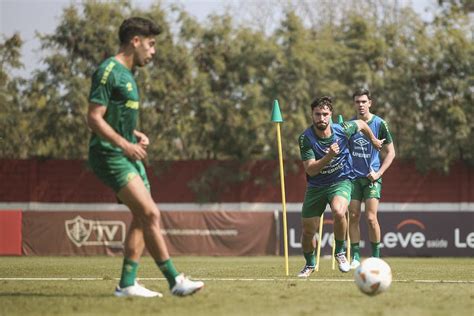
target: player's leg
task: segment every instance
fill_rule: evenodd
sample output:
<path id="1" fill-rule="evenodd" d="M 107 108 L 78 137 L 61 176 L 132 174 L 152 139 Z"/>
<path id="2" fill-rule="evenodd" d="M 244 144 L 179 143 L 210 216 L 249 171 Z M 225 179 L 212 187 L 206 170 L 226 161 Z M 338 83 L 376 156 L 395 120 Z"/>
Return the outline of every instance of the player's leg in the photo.
<path id="1" fill-rule="evenodd" d="M 316 265 L 315 256 L 315 250 L 316 246 L 314 238 L 319 224 L 319 217 L 313 217 L 309 218 L 302 218 L 302 237 L 301 237 L 303 253 L 305 260 L 305 265 L 298 275 L 298 277 L 308 277 L 314 270 Z"/>
<path id="2" fill-rule="evenodd" d="M 380 225 L 378 221 L 378 214 L 377 216 L 378 210 L 379 200 L 375 198 L 370 198 L 365 201 L 365 212 L 368 229 L 370 244 L 371 242 L 372 257 L 380 257 L 380 244 L 381 234 Z"/>
<path id="3" fill-rule="evenodd" d="M 143 234 L 143 230 L 139 221 L 136 220 L 136 218 L 132 218 L 132 221 L 130 225 L 129 229 L 124 245 L 124 253 L 125 257 L 129 258 L 135 261 L 139 261 L 143 252 L 145 248 L 145 244 Z"/>
<path id="4" fill-rule="evenodd" d="M 137 213 L 137 207 L 131 202 L 134 192 L 133 188 L 138 187 L 138 183 L 142 184 L 143 188 L 148 192 L 143 184 L 143 180 L 139 177 L 135 175 L 117 194 L 117 195 L 121 202 L 128 206 L 132 211 L 133 218 L 125 241 L 124 258 L 120 283 L 115 292 L 115 296 L 124 297 L 130 296 L 149 297 L 162 296 L 162 294 L 157 292 L 151 291 L 138 284 L 135 280 L 138 268 L 138 263 L 145 246 L 144 231 L 144 225 L 146 222 L 142 217 L 134 215 Z"/>
<path id="5" fill-rule="evenodd" d="M 334 228 L 335 250 L 335 257 L 341 272 L 347 272 L 350 270 L 350 266 L 345 255 L 345 249 L 344 245 L 346 237 L 347 223 L 345 214 L 347 210 L 348 205 L 348 201 L 344 198 L 339 196 L 335 196 L 330 203 L 334 221 Z"/>
<path id="6" fill-rule="evenodd" d="M 140 224 L 136 219 L 132 219 L 131 225 L 126 238 L 124 246 L 124 258 L 119 286 L 115 289 L 115 295 L 119 297 L 127 297 L 131 296 L 146 297 L 162 297 L 163 295 L 158 292 L 149 290 L 136 282 L 137 273 L 139 260 L 143 252 L 145 245 L 143 237 L 143 231 Z"/>
<path id="7" fill-rule="evenodd" d="M 345 215 L 348 209 L 349 201 L 351 195 L 352 185 L 349 180 L 345 180 L 333 185 L 332 185 L 328 194 L 334 222 L 335 255 L 339 268 L 340 272 L 347 272 L 350 270 L 350 266 L 345 255 L 345 247 L 344 247 L 347 229 L 347 219 Z"/>
<path id="8" fill-rule="evenodd" d="M 177 272 L 169 256 L 167 245 L 161 232 L 160 221 L 160 213 L 158 208 L 154 202 L 141 177 L 136 176 L 128 182 L 126 186 L 121 189 L 117 194 L 121 201 L 130 208 L 134 217 L 140 224 L 142 228 L 145 245 L 153 258 L 168 281 L 170 289 L 173 294 L 181 296 L 192 294 L 202 288 L 204 285 L 201 281 L 193 282 Z"/>
<path id="9" fill-rule="evenodd" d="M 331 200 L 330 204 L 334 222 L 334 235 L 336 242 L 341 242 L 338 244 L 336 243 L 336 253 L 344 251 L 344 240 L 346 239 L 347 221 L 345 214 L 347 210 L 348 204 L 347 200 L 344 197 L 336 196 Z"/>
<path id="10" fill-rule="evenodd" d="M 138 266 L 139 261 L 144 249 L 145 245 L 143 237 L 143 231 L 140 223 L 134 218 L 133 218 L 128 232 L 124 244 L 124 259 L 122 267 L 122 271 L 120 280 L 119 284 L 120 288 L 125 288 L 134 285 L 137 274 Z"/>
<path id="11" fill-rule="evenodd" d="M 140 257 L 144 249 L 143 233 L 141 223 L 134 217 L 128 231 L 124 246 L 124 257 L 120 282 L 115 291 L 115 296 L 128 296 L 151 297 L 162 296 L 161 293 L 151 291 L 136 283 L 135 281 Z M 91 150 L 89 154 L 89 164 L 96 176 L 105 184 L 110 187 L 117 193 L 120 189 L 126 186 L 130 179 L 140 174 L 140 169 L 124 156 L 113 155 L 109 156 Z"/>
<path id="12" fill-rule="evenodd" d="M 305 265 L 298 275 L 298 277 L 308 277 L 314 270 L 316 265 L 315 254 L 315 250 L 316 246 L 314 237 L 319 226 L 320 218 L 326 207 L 326 203 L 325 198 L 322 197 L 320 191 L 313 188 L 307 188 L 302 209 L 302 235 L 301 237 L 303 254 L 305 259 Z"/>
<path id="13" fill-rule="evenodd" d="M 363 199 L 362 184 L 360 179 L 352 180 L 352 187 L 351 200 L 349 206 L 350 221 L 349 226 L 349 232 L 351 243 L 351 268 L 354 269 L 359 265 L 361 260 L 360 249 L 360 228 L 361 206 L 361 202 Z"/>
<path id="14" fill-rule="evenodd" d="M 160 220 L 161 215 L 158 208 L 152 198 L 148 181 L 142 162 L 132 162 L 127 177 L 124 184 L 117 193 L 117 197 L 126 205 L 128 206 L 132 213 L 134 226 L 130 233 L 136 233 L 136 238 L 132 240 L 138 243 L 142 235 L 146 246 L 151 255 L 154 259 L 163 261 L 169 259 L 169 255 L 166 243 L 161 233 Z M 140 234 L 140 227 L 142 232 Z"/>
<path id="15" fill-rule="evenodd" d="M 378 212 L 379 200 L 381 196 L 382 182 L 380 178 L 379 180 L 364 188 L 365 212 L 366 219 L 368 227 L 369 239 L 371 244 L 372 252 L 372 257 L 380 257 L 380 243 L 381 235 L 380 226 L 378 220 Z"/>
<path id="16" fill-rule="evenodd" d="M 350 219 L 349 228 L 349 232 L 351 243 L 350 248 L 351 246 L 351 268 L 355 268 L 359 265 L 361 260 L 360 249 L 360 227 L 359 222 L 360 224 L 361 208 L 361 202 L 357 200 L 351 200 L 349 207 Z"/>

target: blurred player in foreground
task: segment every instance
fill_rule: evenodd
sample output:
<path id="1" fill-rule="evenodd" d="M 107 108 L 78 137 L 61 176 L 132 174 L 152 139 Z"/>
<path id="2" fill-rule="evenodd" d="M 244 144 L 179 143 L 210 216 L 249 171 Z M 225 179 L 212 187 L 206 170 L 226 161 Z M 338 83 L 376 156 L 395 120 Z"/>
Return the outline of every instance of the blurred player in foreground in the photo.
<path id="1" fill-rule="evenodd" d="M 382 175 L 390 166 L 395 156 L 395 151 L 390 131 L 385 121 L 381 118 L 371 113 L 372 99 L 369 90 L 365 89 L 359 89 L 353 93 L 353 100 L 358 119 L 367 123 L 375 136 L 379 139 L 384 139 L 384 145 L 381 151 L 373 147 L 365 135 L 359 133 L 350 139 L 350 150 L 353 162 L 353 167 L 356 177 L 353 181 L 353 188 L 349 207 L 350 217 L 349 231 L 351 243 L 351 268 L 356 269 L 360 264 L 360 229 L 361 203 L 365 202 L 365 215 L 368 226 L 369 239 L 371 244 L 372 253 L 372 257 L 380 257 L 380 248 L 381 232 L 377 214 L 382 185 Z"/>
<path id="2" fill-rule="evenodd" d="M 307 177 L 307 186 L 302 209 L 302 244 L 303 252 L 306 262 L 298 277 L 306 278 L 314 271 L 316 264 L 314 239 L 321 217 L 328 203 L 329 203 L 334 219 L 335 251 L 335 256 L 340 272 L 347 272 L 351 269 L 346 257 L 344 244 L 347 230 L 347 221 L 345 216 L 350 199 L 352 186 L 351 181 L 353 177 L 352 164 L 349 149 L 349 138 L 360 130 L 370 139 L 374 147 L 380 149 L 383 142 L 375 137 L 367 124 L 360 120 L 346 122 L 341 125 L 337 124 L 331 124 L 332 110 L 332 101 L 330 97 L 322 97 L 312 102 L 311 107 L 312 126 L 308 127 L 299 137 L 300 154 Z"/>
<path id="3" fill-rule="evenodd" d="M 142 297 L 162 297 L 161 293 L 149 290 L 136 282 L 136 277 L 139 261 L 145 246 L 168 281 L 170 290 L 173 295 L 184 296 L 192 294 L 204 287 L 203 282 L 190 280 L 176 270 L 170 258 L 167 246 L 161 232 L 160 223 L 160 212 L 152 198 L 148 179 L 142 162 L 147 156 L 148 136 L 136 130 L 140 102 L 138 90 L 132 71 L 136 67 L 142 67 L 149 63 L 155 53 L 155 37 L 162 31 L 151 21 L 137 16 L 124 21 L 119 29 L 120 49 L 116 55 L 105 60 L 94 73 L 89 98 L 88 125 L 93 131 L 89 147 L 89 163 L 93 171 L 103 182 L 114 190 L 119 200 L 129 207 L 133 217 L 124 247 L 124 259 L 120 282 L 115 291 L 115 295 L 121 297 L 135 296 Z"/>

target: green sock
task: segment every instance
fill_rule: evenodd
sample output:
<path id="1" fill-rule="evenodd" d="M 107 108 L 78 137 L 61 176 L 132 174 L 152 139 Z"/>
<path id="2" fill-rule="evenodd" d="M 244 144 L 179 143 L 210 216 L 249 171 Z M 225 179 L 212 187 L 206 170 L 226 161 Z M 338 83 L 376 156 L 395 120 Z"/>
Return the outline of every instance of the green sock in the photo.
<path id="1" fill-rule="evenodd" d="M 156 261 L 156 263 L 163 274 L 167 280 L 169 284 L 170 289 L 176 284 L 175 279 L 175 277 L 179 275 L 172 262 L 171 258 L 167 260 L 162 262 L 160 262 Z"/>
<path id="2" fill-rule="evenodd" d="M 371 242 L 372 253 L 372 257 L 375 257 L 380 258 L 380 242 Z"/>
<path id="3" fill-rule="evenodd" d="M 130 259 L 126 258 L 125 257 L 123 261 L 122 272 L 121 277 L 119 285 L 122 288 L 130 286 L 134 284 L 135 282 L 136 277 L 138 268 L 138 262 L 136 262 Z"/>
<path id="4" fill-rule="evenodd" d="M 303 252 L 306 261 L 306 265 L 315 267 L 315 257 L 314 250 L 311 252 L 307 252 L 309 253 Z"/>
<path id="5" fill-rule="evenodd" d="M 337 254 L 343 252 L 344 252 L 344 242 L 346 241 L 342 240 L 335 240 L 335 254 Z"/>
<path id="6" fill-rule="evenodd" d="M 352 259 L 355 260 L 360 261 L 360 247 L 359 242 L 355 243 L 351 243 L 351 249 Z"/>

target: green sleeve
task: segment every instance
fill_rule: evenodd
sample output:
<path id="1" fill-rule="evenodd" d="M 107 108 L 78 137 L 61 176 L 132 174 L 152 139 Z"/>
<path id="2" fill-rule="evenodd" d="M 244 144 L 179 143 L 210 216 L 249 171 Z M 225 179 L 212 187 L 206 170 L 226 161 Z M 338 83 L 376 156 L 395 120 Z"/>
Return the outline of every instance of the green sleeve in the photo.
<path id="1" fill-rule="evenodd" d="M 358 132 L 358 125 L 354 122 L 356 121 L 346 121 L 342 123 L 342 125 L 345 135 L 346 133 L 347 138 L 351 138 L 350 137 Z"/>
<path id="2" fill-rule="evenodd" d="M 301 161 L 306 161 L 311 159 L 315 159 L 315 155 L 310 142 L 306 135 L 302 134 L 299 138 L 299 142 Z"/>
<path id="3" fill-rule="evenodd" d="M 389 144 L 393 142 L 393 139 L 391 134 L 387 123 L 383 120 L 382 119 L 382 124 L 380 125 L 379 136 L 380 134 L 379 139 L 385 139 L 384 144 Z"/>
<path id="4" fill-rule="evenodd" d="M 106 106 L 109 104 L 110 96 L 111 98 L 113 88 L 115 84 L 115 76 L 112 70 L 114 64 L 112 63 L 105 67 L 99 68 L 94 74 L 92 78 L 91 88 L 89 98 L 90 103 L 100 104 Z"/>

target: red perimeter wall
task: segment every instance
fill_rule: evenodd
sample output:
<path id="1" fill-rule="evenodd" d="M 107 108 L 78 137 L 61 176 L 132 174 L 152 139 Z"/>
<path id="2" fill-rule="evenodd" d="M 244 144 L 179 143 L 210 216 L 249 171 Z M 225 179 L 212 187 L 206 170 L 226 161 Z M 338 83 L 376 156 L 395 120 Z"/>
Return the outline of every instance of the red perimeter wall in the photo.
<path id="1" fill-rule="evenodd" d="M 22 255 L 22 210 L 0 210 L 0 255 Z"/>
<path id="2" fill-rule="evenodd" d="M 51 202 L 84 203 L 115 202 L 114 194 L 91 173 L 85 161 L 75 160 L 0 160 L 0 202 Z M 194 181 L 198 181 L 203 173 L 211 166 L 216 166 L 239 172 L 248 172 L 250 178 L 239 185 L 216 181 L 214 187 L 219 193 L 218 198 L 210 202 L 228 203 L 233 202 L 260 202 L 277 203 L 281 201 L 281 196 L 277 161 L 260 161 L 244 163 L 203 160 L 193 161 L 158 162 L 155 168 L 148 167 L 148 174 L 152 188 L 152 193 L 156 201 L 162 203 L 193 203 L 198 201 L 197 195 L 192 189 L 190 184 Z M 453 166 L 449 175 L 433 172 L 422 174 L 417 172 L 413 163 L 399 161 L 395 161 L 384 177 L 383 194 L 383 201 L 389 203 L 423 203 L 443 202 L 447 203 L 474 202 L 474 169 L 460 163 Z M 298 170 L 290 172 L 285 161 L 286 173 L 285 177 L 287 202 L 294 203 L 302 202 L 306 184 L 304 171 L 298 162 Z"/>

